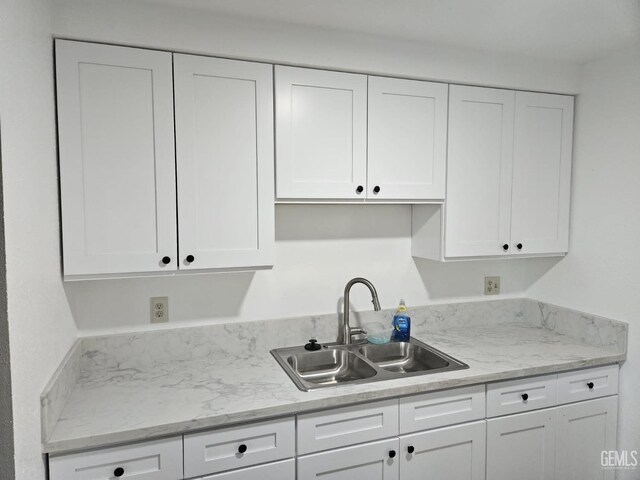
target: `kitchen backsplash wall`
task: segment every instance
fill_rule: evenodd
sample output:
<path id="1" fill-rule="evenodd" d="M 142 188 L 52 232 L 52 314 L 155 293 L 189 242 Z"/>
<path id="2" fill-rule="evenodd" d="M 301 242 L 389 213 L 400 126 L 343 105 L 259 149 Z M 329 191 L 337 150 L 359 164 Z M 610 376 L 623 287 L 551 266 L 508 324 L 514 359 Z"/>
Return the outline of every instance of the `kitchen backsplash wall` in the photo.
<path id="1" fill-rule="evenodd" d="M 345 283 L 352 277 L 363 276 L 372 281 L 377 288 L 383 308 L 393 308 L 402 297 L 409 306 L 470 300 L 486 300 L 521 295 L 560 259 L 536 259 L 467 261 L 443 263 L 412 258 L 410 250 L 411 207 L 404 205 L 278 205 L 276 209 L 276 263 L 273 269 L 253 272 L 189 275 L 69 282 L 64 285 L 81 336 L 172 327 L 334 313 L 342 310 L 341 299 Z M 148 299 L 153 296 L 169 296 L 169 323 L 150 325 Z M 372 306 L 367 288 L 356 286 L 352 291 L 352 310 L 370 310 Z M 497 275 L 502 277 L 502 295 L 498 297 L 484 297 L 483 292 L 484 275 Z"/>

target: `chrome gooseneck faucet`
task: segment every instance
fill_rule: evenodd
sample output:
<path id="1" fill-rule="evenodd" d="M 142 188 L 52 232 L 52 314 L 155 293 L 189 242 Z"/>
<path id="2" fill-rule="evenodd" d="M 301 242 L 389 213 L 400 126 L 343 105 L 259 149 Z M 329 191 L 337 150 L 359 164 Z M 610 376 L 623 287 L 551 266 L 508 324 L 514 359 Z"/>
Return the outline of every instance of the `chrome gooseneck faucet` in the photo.
<path id="1" fill-rule="evenodd" d="M 379 311 L 381 310 L 376 289 L 371 282 L 366 279 L 358 277 L 351 280 L 346 284 L 344 292 L 343 321 L 340 331 L 340 337 L 338 341 L 343 344 L 348 345 L 352 343 L 352 336 L 367 333 L 364 329 L 357 327 L 351 327 L 349 323 L 349 310 L 350 302 L 349 298 L 351 287 L 357 283 L 361 283 L 368 287 L 371 293 L 373 306 L 375 311 Z"/>

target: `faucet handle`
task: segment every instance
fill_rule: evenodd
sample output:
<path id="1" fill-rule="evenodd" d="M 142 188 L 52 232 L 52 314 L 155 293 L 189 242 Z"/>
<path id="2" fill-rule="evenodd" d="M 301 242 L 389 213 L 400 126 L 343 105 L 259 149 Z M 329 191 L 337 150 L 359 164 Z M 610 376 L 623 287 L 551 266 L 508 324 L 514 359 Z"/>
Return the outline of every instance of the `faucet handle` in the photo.
<path id="1" fill-rule="evenodd" d="M 366 330 L 364 328 L 358 327 L 353 327 L 349 330 L 351 331 L 351 335 L 363 335 L 367 334 Z"/>
<path id="2" fill-rule="evenodd" d="M 322 348 L 320 344 L 319 345 L 317 339 L 310 339 L 308 343 L 304 346 L 305 350 L 310 351 L 316 351 L 321 349 Z"/>

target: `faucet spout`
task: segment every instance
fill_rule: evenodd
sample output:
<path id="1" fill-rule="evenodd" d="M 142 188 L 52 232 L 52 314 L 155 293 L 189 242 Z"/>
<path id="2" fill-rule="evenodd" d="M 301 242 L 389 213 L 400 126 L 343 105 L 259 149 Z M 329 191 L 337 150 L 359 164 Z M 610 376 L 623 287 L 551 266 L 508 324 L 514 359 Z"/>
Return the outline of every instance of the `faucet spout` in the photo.
<path id="1" fill-rule="evenodd" d="M 344 292 L 343 319 L 340 334 L 339 342 L 347 345 L 352 343 L 352 336 L 367 333 L 364 329 L 356 327 L 351 327 L 349 323 L 350 291 L 352 286 L 358 283 L 364 284 L 369 290 L 371 294 L 375 312 L 381 310 L 376 289 L 370 281 L 364 278 L 358 277 L 352 279 L 346 284 Z"/>

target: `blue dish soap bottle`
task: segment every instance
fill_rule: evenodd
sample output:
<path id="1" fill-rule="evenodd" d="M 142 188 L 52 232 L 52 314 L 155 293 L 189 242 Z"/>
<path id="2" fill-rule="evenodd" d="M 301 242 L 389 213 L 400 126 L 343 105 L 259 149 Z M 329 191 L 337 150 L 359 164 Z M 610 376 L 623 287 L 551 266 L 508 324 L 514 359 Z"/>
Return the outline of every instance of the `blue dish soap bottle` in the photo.
<path id="1" fill-rule="evenodd" d="M 411 321 L 410 317 L 407 312 L 407 308 L 405 303 L 402 298 L 393 319 L 393 325 L 394 329 L 393 334 L 394 340 L 400 342 L 409 342 L 410 338 Z"/>

